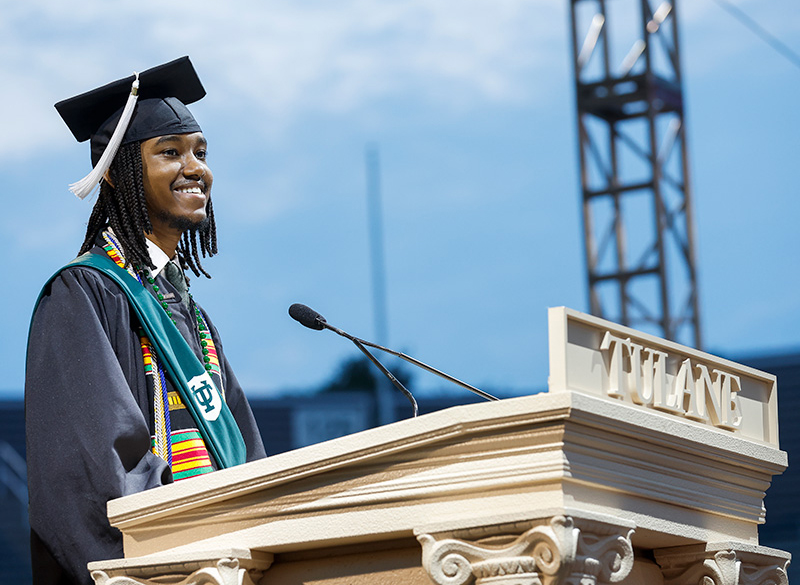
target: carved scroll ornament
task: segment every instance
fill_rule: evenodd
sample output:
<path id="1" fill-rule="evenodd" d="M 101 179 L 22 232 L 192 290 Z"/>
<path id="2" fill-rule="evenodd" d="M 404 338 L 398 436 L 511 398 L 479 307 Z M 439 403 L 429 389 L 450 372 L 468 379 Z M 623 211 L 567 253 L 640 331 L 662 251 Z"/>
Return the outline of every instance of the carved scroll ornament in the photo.
<path id="1" fill-rule="evenodd" d="M 631 530 L 621 534 L 618 530 L 593 532 L 576 527 L 572 518 L 557 516 L 551 519 L 548 524 L 535 526 L 507 544 L 497 545 L 487 541 L 470 542 L 454 538 L 437 539 L 433 536 L 425 534 L 418 537 L 423 547 L 423 565 L 433 581 L 439 585 L 570 585 L 591 585 L 620 582 L 628 575 L 633 565 L 633 551 L 630 540 Z"/>
<path id="2" fill-rule="evenodd" d="M 115 576 L 109 576 L 105 571 L 92 571 L 92 577 L 97 585 L 254 585 L 258 583 L 266 567 L 252 568 L 248 569 L 241 566 L 239 560 L 227 558 L 213 561 L 208 566 L 197 569 L 187 575 L 187 564 L 176 563 L 169 565 L 163 565 L 158 569 L 153 569 L 147 577 Z M 196 566 L 196 562 L 190 565 Z"/>
<path id="3" fill-rule="evenodd" d="M 788 578 L 786 570 L 788 562 L 768 555 L 747 554 L 743 555 L 738 551 L 729 548 L 729 550 L 709 551 L 704 554 L 688 554 L 684 555 L 669 553 L 663 556 L 656 552 L 656 558 L 661 566 L 665 585 L 788 585 Z"/>

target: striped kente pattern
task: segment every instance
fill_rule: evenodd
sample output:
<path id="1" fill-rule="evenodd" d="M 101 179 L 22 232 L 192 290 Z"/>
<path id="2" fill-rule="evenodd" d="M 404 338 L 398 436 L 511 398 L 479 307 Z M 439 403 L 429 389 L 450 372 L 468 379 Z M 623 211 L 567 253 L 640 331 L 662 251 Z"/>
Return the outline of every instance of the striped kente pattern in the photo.
<path id="1" fill-rule="evenodd" d="M 172 463 L 172 455 L 170 451 L 170 443 L 168 439 L 170 432 L 170 417 L 164 408 L 168 408 L 165 393 L 163 370 L 158 364 L 158 360 L 147 337 L 141 336 L 140 341 L 144 362 L 144 368 L 146 376 L 150 376 L 153 382 L 154 398 L 154 424 L 155 428 L 154 447 L 154 452 L 168 463 Z"/>
<path id="2" fill-rule="evenodd" d="M 172 469 L 174 482 L 214 471 L 210 457 L 202 437 L 196 429 L 186 429 L 172 432 L 171 436 L 172 448 Z"/>

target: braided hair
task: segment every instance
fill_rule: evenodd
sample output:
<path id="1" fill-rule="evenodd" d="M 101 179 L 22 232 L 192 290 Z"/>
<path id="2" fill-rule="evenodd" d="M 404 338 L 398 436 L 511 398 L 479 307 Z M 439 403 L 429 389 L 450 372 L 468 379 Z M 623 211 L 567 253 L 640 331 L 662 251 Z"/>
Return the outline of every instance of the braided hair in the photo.
<path id="1" fill-rule="evenodd" d="M 109 170 L 109 181 L 101 180 L 99 196 L 89 218 L 85 238 L 80 250 L 81 255 L 92 248 L 98 235 L 108 226 L 112 228 L 125 253 L 126 263 L 153 268 L 147 247 L 145 233 L 152 233 L 153 228 L 148 214 L 143 183 L 143 172 L 140 143 L 134 142 L 121 146 Z M 209 274 L 203 269 L 200 258 L 213 256 L 218 252 L 216 230 L 212 203 L 209 197 L 207 205 L 207 219 L 196 226 L 184 231 L 176 251 L 182 267 L 191 269 L 196 276 L 203 275 L 210 279 Z"/>

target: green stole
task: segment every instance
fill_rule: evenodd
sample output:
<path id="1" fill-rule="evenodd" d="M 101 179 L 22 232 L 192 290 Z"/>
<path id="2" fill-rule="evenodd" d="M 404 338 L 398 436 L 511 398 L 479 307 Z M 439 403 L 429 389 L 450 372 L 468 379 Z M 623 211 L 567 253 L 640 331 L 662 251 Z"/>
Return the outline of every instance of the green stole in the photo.
<path id="1" fill-rule="evenodd" d="M 75 266 L 82 266 L 96 269 L 114 281 L 126 295 L 147 336 L 157 351 L 166 371 L 195 422 L 210 454 L 221 469 L 241 464 L 246 461 L 246 447 L 237 423 L 210 376 L 170 318 L 156 300 L 135 278 L 106 255 L 94 254 L 87 252 L 60 269 L 46 283 L 36 302 L 37 307 L 51 281 L 64 269 Z"/>

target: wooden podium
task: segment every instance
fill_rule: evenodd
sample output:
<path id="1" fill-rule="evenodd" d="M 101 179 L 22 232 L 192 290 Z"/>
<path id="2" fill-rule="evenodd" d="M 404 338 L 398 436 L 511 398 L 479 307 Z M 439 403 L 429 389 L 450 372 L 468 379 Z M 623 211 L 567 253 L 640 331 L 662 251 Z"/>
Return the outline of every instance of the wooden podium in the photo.
<path id="1" fill-rule="evenodd" d="M 456 407 L 366 431 L 109 502 L 110 521 L 123 532 L 126 558 L 89 564 L 97 585 L 181 584 L 186 585 L 355 585 L 368 584 L 587 585 L 618 583 L 629 585 L 785 585 L 789 553 L 759 546 L 757 528 L 765 519 L 763 499 L 772 477 L 786 469 L 787 455 L 778 448 L 776 379 L 772 376 L 686 347 L 563 308 L 550 309 L 550 391 L 531 396 Z"/>

